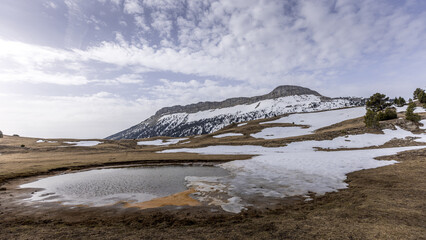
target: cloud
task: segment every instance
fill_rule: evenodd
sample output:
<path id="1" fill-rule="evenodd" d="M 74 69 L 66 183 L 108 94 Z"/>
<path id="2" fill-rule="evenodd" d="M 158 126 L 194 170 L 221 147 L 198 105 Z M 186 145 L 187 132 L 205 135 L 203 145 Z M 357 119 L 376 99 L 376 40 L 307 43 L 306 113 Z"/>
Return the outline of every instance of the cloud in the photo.
<path id="1" fill-rule="evenodd" d="M 332 3 L 321 1 L 306 1 L 295 3 L 279 1 L 263 1 L 239 2 L 219 1 L 211 4 L 209 9 L 197 9 L 201 6 L 194 4 L 188 4 L 188 16 L 184 18 L 178 14 L 172 19 L 161 10 L 152 13 L 154 19 L 151 25 L 159 31 L 159 35 L 165 44 L 160 48 L 146 43 L 142 48 L 132 45 L 124 47 L 111 42 L 105 42 L 80 53 L 87 58 L 119 65 L 139 65 L 159 71 L 168 71 L 205 76 L 214 76 L 239 80 L 255 84 L 260 81 L 275 84 L 283 80 L 290 81 L 306 74 L 321 75 L 325 76 L 330 68 L 343 68 L 367 63 L 375 64 L 379 61 L 385 61 L 394 56 L 399 56 L 425 50 L 423 43 L 426 38 L 426 31 L 420 27 L 426 20 L 424 15 L 412 15 L 402 6 L 396 11 L 391 8 L 384 8 L 382 2 L 377 3 L 369 1 L 345 2 Z M 162 9 L 170 6 L 162 3 L 144 2 L 155 9 Z M 177 23 L 176 36 L 172 35 L 173 21 Z M 178 38 L 178 44 L 169 44 L 174 41 L 173 37 Z M 291 14 L 281 14 L 287 11 Z"/>
<path id="2" fill-rule="evenodd" d="M 57 4 L 53 3 L 55 2 L 50 1 L 46 1 L 43 5 L 47 8 L 57 9 L 56 8 L 58 7 Z"/>
<path id="3" fill-rule="evenodd" d="M 143 13 L 143 9 L 139 3 L 138 0 L 125 0 L 124 3 L 124 12 L 128 14 Z"/>
<path id="4" fill-rule="evenodd" d="M 416 55 L 419 59 L 411 59 L 411 63 L 423 59 L 419 53 L 426 53 L 424 45 L 426 34 L 423 24 L 426 20 L 426 15 L 412 13 L 408 5 L 390 7 L 383 1 L 330 2 L 324 1 L 303 1 L 299 2 L 273 1 L 218 1 L 207 3 L 189 1 L 184 10 L 180 2 L 160 1 L 140 1 L 123 1 L 125 12 L 135 14 L 136 25 L 146 32 L 151 25 L 159 35 L 151 39 L 142 38 L 139 44 L 135 37 L 130 37 L 131 41 L 127 42 L 122 34 L 116 36 L 116 42 L 104 42 L 93 45 L 87 49 L 60 50 L 44 47 L 36 47 L 14 42 L 0 42 L 0 48 L 5 49 L 0 55 L 18 64 L 31 65 L 33 69 L 41 71 L 50 64 L 98 62 L 115 65 L 122 68 L 129 67 L 161 72 L 171 72 L 208 77 L 228 78 L 259 86 L 266 83 L 271 86 L 283 83 L 306 84 L 310 78 L 314 82 L 329 77 L 328 73 L 334 69 L 338 74 L 368 64 L 379 68 L 388 61 L 395 61 L 409 55 Z M 151 9 L 152 20 L 148 22 L 142 14 L 144 6 Z M 68 5 L 76 7 L 74 2 L 68 0 Z"/>

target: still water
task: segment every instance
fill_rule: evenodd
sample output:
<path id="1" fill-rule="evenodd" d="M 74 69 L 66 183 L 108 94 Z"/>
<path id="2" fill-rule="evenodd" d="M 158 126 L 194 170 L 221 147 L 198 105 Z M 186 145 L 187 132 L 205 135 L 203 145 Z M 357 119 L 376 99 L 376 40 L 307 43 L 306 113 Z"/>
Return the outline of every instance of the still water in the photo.
<path id="1" fill-rule="evenodd" d="M 35 188 L 37 189 L 28 200 L 31 201 L 56 202 L 60 202 L 67 205 L 76 205 L 81 204 L 93 206 L 100 206 L 114 204 L 120 201 L 141 202 L 150 200 L 155 198 L 162 197 L 186 190 L 186 186 L 185 177 L 190 176 L 204 177 L 215 176 L 226 176 L 230 173 L 221 168 L 213 166 L 174 166 L 137 167 L 121 168 L 100 169 L 71 173 L 44 178 L 37 181 L 21 185 L 20 188 Z"/>

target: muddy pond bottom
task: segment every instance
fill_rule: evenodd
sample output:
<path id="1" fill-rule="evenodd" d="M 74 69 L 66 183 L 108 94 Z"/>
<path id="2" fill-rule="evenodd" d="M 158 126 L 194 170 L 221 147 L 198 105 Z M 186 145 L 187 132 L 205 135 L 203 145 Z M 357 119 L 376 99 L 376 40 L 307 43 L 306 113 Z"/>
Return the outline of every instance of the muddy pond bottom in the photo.
<path id="1" fill-rule="evenodd" d="M 212 176 L 216 177 L 227 176 L 229 172 L 219 167 L 213 166 L 182 166 L 175 165 L 171 166 L 139 167 L 99 169 L 65 174 L 43 178 L 37 181 L 21 185 L 20 188 L 32 188 L 37 189 L 27 201 L 36 202 L 60 202 L 65 205 L 78 205 L 99 206 L 112 205 L 118 202 L 143 202 L 158 198 L 167 196 L 187 190 L 185 178 L 191 176 L 204 177 L 208 177 Z"/>

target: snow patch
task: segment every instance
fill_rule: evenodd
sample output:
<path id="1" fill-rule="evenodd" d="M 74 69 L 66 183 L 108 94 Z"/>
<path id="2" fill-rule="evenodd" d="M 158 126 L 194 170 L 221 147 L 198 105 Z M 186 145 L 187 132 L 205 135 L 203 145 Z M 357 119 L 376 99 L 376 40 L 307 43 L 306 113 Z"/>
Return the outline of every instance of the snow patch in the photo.
<path id="1" fill-rule="evenodd" d="M 263 122 L 259 124 L 284 123 L 291 123 L 301 125 L 310 125 L 310 130 L 312 131 L 341 122 L 347 120 L 356 118 L 361 117 L 365 115 L 366 111 L 365 107 L 354 107 L 356 108 L 351 108 L 312 113 L 305 113 L 293 114 L 273 121 Z"/>
<path id="2" fill-rule="evenodd" d="M 408 106 L 409 105 L 406 105 L 401 107 L 397 107 L 393 106 L 395 107 L 397 112 L 405 112 L 407 110 Z M 414 111 L 412 112 L 417 113 L 422 113 L 426 112 L 426 109 L 422 107 L 416 107 Z"/>
<path id="3" fill-rule="evenodd" d="M 213 136 L 215 138 L 222 138 L 226 137 L 239 136 L 243 136 L 243 134 L 239 133 L 223 133 L 225 134 L 221 134 Z"/>
<path id="4" fill-rule="evenodd" d="M 136 144 L 141 145 L 153 145 L 160 146 L 176 144 L 181 141 L 189 139 L 187 138 L 178 138 L 176 139 L 168 139 L 163 141 L 162 139 L 153 140 L 149 141 L 140 141 Z"/>
<path id="5" fill-rule="evenodd" d="M 426 119 L 419 122 L 424 125 L 422 126 L 424 127 L 420 127 L 418 128 L 422 129 L 426 130 Z"/>
<path id="6" fill-rule="evenodd" d="M 298 136 L 309 134 L 311 133 L 309 129 L 298 127 L 270 127 L 272 128 L 268 128 L 264 129 L 260 132 L 253 134 L 250 135 L 255 138 L 272 139 L 289 137 Z"/>
<path id="7" fill-rule="evenodd" d="M 252 137 L 259 138 L 270 139 L 290 137 L 312 134 L 315 130 L 338 123 L 347 120 L 360 117 L 364 115 L 366 111 L 364 107 L 355 107 L 357 108 L 352 108 L 320 112 L 313 113 L 293 114 L 273 121 L 263 122 L 259 124 L 289 123 L 301 125 L 309 125 L 309 128 L 295 127 L 279 127 L 265 128 L 260 132 L 255 134 L 251 134 Z"/>
<path id="8" fill-rule="evenodd" d="M 242 126 L 247 125 L 247 123 L 241 123 L 237 125 L 237 127 L 241 127 Z"/>
<path id="9" fill-rule="evenodd" d="M 88 147 L 95 146 L 102 143 L 103 142 L 97 141 L 79 141 L 77 142 L 65 142 L 63 143 L 70 144 L 75 146 L 84 147 Z"/>
<path id="10" fill-rule="evenodd" d="M 53 141 L 43 140 L 39 139 L 41 140 L 37 140 L 36 143 L 43 143 L 47 142 L 48 143 L 57 143 L 57 141 Z"/>

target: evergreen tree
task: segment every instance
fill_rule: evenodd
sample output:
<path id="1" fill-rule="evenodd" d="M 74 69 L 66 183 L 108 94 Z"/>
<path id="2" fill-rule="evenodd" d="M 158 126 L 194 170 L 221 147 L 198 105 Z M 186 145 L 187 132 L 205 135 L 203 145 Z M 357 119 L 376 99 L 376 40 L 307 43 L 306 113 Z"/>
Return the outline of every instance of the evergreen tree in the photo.
<path id="1" fill-rule="evenodd" d="M 414 91 L 413 96 L 413 98 L 416 99 L 418 98 L 419 93 L 424 92 L 424 90 L 420 88 L 418 88 Z"/>
<path id="2" fill-rule="evenodd" d="M 420 103 L 426 103 L 426 94 L 424 90 L 422 91 L 417 94 L 417 98 Z"/>
<path id="3" fill-rule="evenodd" d="M 394 104 L 399 107 L 401 107 L 405 105 L 406 103 L 405 99 L 401 97 L 396 98 L 394 100 Z"/>
<path id="4" fill-rule="evenodd" d="M 381 111 L 377 113 L 377 117 L 378 121 L 382 121 L 386 120 L 395 119 L 397 118 L 397 113 L 395 108 L 386 108 L 385 111 Z"/>
<path id="5" fill-rule="evenodd" d="M 366 126 L 366 127 L 371 128 L 378 128 L 379 124 L 379 119 L 378 121 L 377 113 L 370 109 L 367 109 L 366 115 L 364 117 L 364 122 Z"/>
<path id="6" fill-rule="evenodd" d="M 381 111 L 385 109 L 391 105 L 391 103 L 389 103 L 389 97 L 386 97 L 386 94 L 376 93 L 370 97 L 366 103 L 367 108 L 368 108 L 377 113 L 377 112 Z"/>
<path id="7" fill-rule="evenodd" d="M 364 122 L 368 128 L 375 128 L 379 127 L 379 121 L 387 120 L 397 118 L 397 114 L 395 109 L 393 108 L 388 108 L 391 104 L 388 97 L 386 97 L 386 95 L 379 93 L 375 93 L 367 100 L 366 105 L 367 112 L 365 116 L 364 117 Z"/>
<path id="8" fill-rule="evenodd" d="M 421 118 L 419 114 L 414 113 L 415 107 L 416 109 L 416 104 L 414 102 L 410 102 L 408 105 L 406 112 L 406 119 L 413 122 L 417 123 L 419 122 Z"/>

